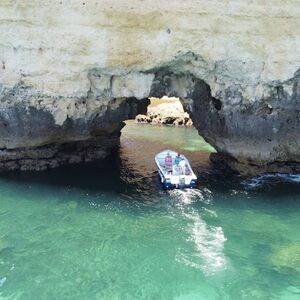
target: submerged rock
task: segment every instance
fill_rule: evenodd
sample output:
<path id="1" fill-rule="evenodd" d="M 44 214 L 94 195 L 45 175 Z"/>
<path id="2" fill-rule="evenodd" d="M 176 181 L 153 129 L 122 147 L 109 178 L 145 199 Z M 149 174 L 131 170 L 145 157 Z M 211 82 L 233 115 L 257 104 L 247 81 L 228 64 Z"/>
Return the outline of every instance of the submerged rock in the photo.
<path id="1" fill-rule="evenodd" d="M 199 132 L 218 152 L 223 162 L 241 173 L 253 173 L 271 171 L 300 172 L 300 25 L 299 21 L 300 5 L 297 1 L 265 2 L 257 1 L 185 1 L 101 1 L 91 0 L 84 4 L 67 1 L 56 2 L 20 1 L 7 0 L 0 3 L 1 16 L 0 111 L 0 170 L 13 169 L 43 169 L 67 163 L 75 163 L 104 157 L 117 145 L 124 119 L 133 119 L 139 114 L 145 114 L 149 97 L 175 96 L 180 98 L 185 110 L 190 116 Z M 157 117 L 151 122 L 161 122 Z"/>
<path id="2" fill-rule="evenodd" d="M 276 247 L 270 259 L 273 266 L 280 270 L 288 269 L 292 269 L 300 274 L 300 243 L 293 243 L 290 245 L 281 246 L 277 248 Z"/>

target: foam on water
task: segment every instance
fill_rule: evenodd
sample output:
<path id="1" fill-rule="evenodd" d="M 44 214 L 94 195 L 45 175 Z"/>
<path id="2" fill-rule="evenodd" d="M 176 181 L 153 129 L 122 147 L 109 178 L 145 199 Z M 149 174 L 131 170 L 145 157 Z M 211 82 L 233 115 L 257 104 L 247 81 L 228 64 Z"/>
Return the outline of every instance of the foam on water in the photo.
<path id="1" fill-rule="evenodd" d="M 0 279 L 0 288 L 3 286 L 7 279 L 6 277 L 2 277 L 4 278 Z"/>
<path id="2" fill-rule="evenodd" d="M 251 189 L 253 189 L 258 188 L 266 184 L 271 182 L 274 183 L 279 181 L 283 182 L 296 183 L 300 183 L 300 174 L 294 174 L 276 173 L 272 174 L 270 173 L 268 174 L 264 174 L 253 177 L 249 179 L 247 179 L 242 182 L 245 187 Z"/>
<path id="3" fill-rule="evenodd" d="M 277 173 L 277 176 L 287 181 L 291 182 L 300 183 L 300 174 L 283 174 L 279 173 L 278 175 Z"/>
<path id="4" fill-rule="evenodd" d="M 200 201 L 206 204 L 210 204 L 211 202 L 210 198 L 205 196 L 205 194 L 209 196 L 210 192 L 208 189 L 203 191 L 195 189 L 196 190 L 173 190 L 168 192 L 175 198 L 177 208 L 181 211 L 182 216 L 186 218 L 191 224 L 185 229 L 188 234 L 187 242 L 192 242 L 194 245 L 194 249 L 192 253 L 187 253 L 184 251 L 179 251 L 177 261 L 184 264 L 200 270 L 206 275 L 212 275 L 226 268 L 227 266 L 227 260 L 223 251 L 226 238 L 221 227 L 209 226 L 207 224 L 202 218 L 200 214 L 191 207 L 191 204 L 196 201 Z M 218 216 L 211 210 L 209 210 L 211 215 Z"/>
<path id="5" fill-rule="evenodd" d="M 223 251 L 226 238 L 223 231 L 221 227 L 208 226 L 204 220 L 195 212 L 191 212 L 184 215 L 193 222 L 187 230 L 190 235 L 188 241 L 193 242 L 195 246 L 195 253 L 190 257 L 184 257 L 186 258 L 185 262 L 193 266 L 202 270 L 205 275 L 211 275 L 226 268 L 227 262 Z"/>
<path id="6" fill-rule="evenodd" d="M 173 199 L 176 200 L 176 204 L 180 206 L 182 204 L 188 205 L 196 201 L 200 201 L 206 204 L 210 204 L 211 202 L 210 192 L 207 188 L 202 190 L 198 189 L 188 189 L 182 190 L 178 189 L 170 190 L 168 192 Z"/>

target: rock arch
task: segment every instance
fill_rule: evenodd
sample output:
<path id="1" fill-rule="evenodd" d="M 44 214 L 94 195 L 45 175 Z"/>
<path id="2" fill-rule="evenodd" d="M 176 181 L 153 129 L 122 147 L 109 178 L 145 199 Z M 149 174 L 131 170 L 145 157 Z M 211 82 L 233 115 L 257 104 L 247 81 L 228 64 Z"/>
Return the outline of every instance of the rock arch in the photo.
<path id="1" fill-rule="evenodd" d="M 198 131 L 218 152 L 217 158 L 239 172 L 245 174 L 269 171 L 298 171 L 300 158 L 299 154 L 300 144 L 299 77 L 298 73 L 286 83 L 278 83 L 273 87 L 269 87 L 269 93 L 258 101 L 251 102 L 243 92 L 243 87 L 234 83 L 220 86 L 211 73 L 211 69 L 202 58 L 190 52 L 176 56 L 173 60 L 148 70 L 138 71 L 133 70 L 123 73 L 93 67 L 87 73 L 89 87 L 85 96 L 79 97 L 52 96 L 44 94 L 32 88 L 21 81 L 13 89 L 4 89 L 1 94 L 0 111 L 0 170 L 10 169 L 37 170 L 49 168 L 64 164 L 100 159 L 106 156 L 119 142 L 120 131 L 124 121 L 144 112 L 149 102 L 148 97 L 176 96 L 180 98 L 185 109 L 190 115 Z M 287 86 L 292 88 L 292 93 L 287 93 Z M 215 85 L 213 94 L 211 85 Z"/>
<path id="2" fill-rule="evenodd" d="M 300 153 L 300 72 L 300 50 L 299 1 L 247 1 L 210 1 L 206 0 L 192 1 L 141 1 L 137 0 L 123 1 L 102 0 L 100 6 L 98 0 L 91 0 L 83 6 L 75 1 L 19 1 L 7 0 L 0 3 L 3 18 L 1 22 L 0 111 L 0 169 L 42 169 L 63 164 L 104 157 L 111 147 L 117 144 L 122 120 L 144 107 L 149 94 L 161 95 L 161 91 L 172 94 L 181 94 L 186 109 L 190 110 L 198 130 L 218 151 L 232 168 L 244 173 L 271 171 L 299 171 Z"/>

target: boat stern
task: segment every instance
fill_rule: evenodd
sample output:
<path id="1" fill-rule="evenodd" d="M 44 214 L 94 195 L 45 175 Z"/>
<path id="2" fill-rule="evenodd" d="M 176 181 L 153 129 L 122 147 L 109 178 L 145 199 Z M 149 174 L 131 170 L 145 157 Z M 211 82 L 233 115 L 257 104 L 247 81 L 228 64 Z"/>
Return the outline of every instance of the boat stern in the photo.
<path id="1" fill-rule="evenodd" d="M 195 188 L 196 186 L 196 179 L 183 177 L 175 176 L 173 176 L 169 178 L 165 178 L 165 179 L 163 182 L 164 188 L 169 189 L 174 189 Z"/>

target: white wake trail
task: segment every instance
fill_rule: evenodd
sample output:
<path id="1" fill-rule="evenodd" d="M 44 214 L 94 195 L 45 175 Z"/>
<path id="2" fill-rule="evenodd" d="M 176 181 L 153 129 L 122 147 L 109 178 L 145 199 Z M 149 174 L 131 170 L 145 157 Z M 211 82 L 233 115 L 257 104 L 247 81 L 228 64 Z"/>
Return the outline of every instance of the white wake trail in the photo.
<path id="1" fill-rule="evenodd" d="M 175 198 L 176 206 L 181 212 L 181 213 L 190 223 L 185 230 L 187 232 L 188 236 L 187 242 L 192 242 L 194 246 L 192 251 L 186 251 L 184 248 L 179 251 L 177 259 L 179 262 L 201 270 L 206 275 L 211 275 L 227 268 L 228 261 L 225 256 L 224 251 L 224 246 L 226 239 L 222 227 L 210 226 L 202 219 L 200 214 L 191 207 L 190 204 L 196 201 L 200 201 L 207 205 L 211 204 L 211 192 L 208 190 L 200 191 L 202 190 L 175 190 L 170 191 L 170 195 Z"/>

